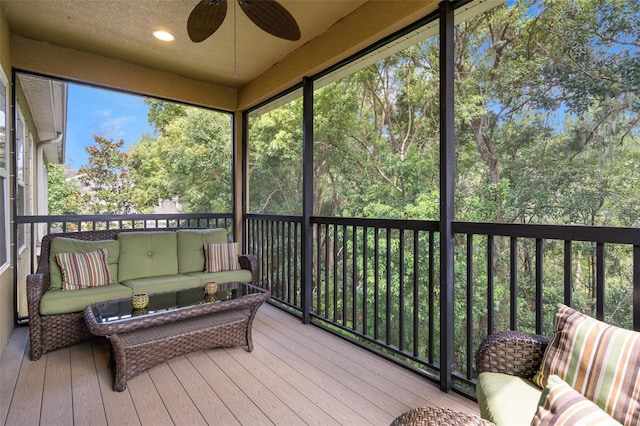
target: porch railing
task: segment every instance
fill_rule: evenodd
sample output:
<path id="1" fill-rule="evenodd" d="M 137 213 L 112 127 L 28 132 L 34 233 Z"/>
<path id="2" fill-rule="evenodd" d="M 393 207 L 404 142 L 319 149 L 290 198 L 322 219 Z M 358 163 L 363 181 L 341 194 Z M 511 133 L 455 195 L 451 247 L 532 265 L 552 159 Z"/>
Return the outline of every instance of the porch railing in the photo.
<path id="1" fill-rule="evenodd" d="M 439 380 L 440 352 L 439 241 L 438 222 L 428 221 L 311 217 L 312 232 L 308 237 L 303 234 L 301 216 L 246 215 L 246 250 L 258 256 L 260 271 L 260 285 L 271 288 L 272 303 L 303 317 L 303 268 L 301 252 L 306 237 L 312 239 L 310 260 L 312 294 L 310 318 L 313 323 L 434 380 Z M 469 223 L 454 222 L 454 299 L 452 308 L 454 321 L 454 388 L 470 395 L 474 390 L 474 352 L 485 335 L 501 330 L 513 329 L 550 335 L 557 303 L 570 304 L 598 318 L 628 328 L 640 330 L 640 229 L 566 226 Z M 30 249 L 30 264 L 19 262 L 17 276 L 35 271 L 39 238 L 46 233 L 91 229 L 190 227 L 225 227 L 231 232 L 232 214 L 173 215 L 77 216 L 37 216 L 17 218 L 17 226 L 23 226 Z"/>
<path id="2" fill-rule="evenodd" d="M 454 328 L 454 387 L 461 392 L 472 394 L 475 384 L 474 353 L 483 337 L 498 330 L 514 329 L 546 335 L 551 334 L 557 303 L 569 304 L 603 320 L 640 331 L 640 229 L 568 226 L 469 223 L 455 222 L 453 226 L 455 246 L 454 267 L 455 271 Z M 312 322 L 435 380 L 439 379 L 440 330 L 439 315 L 439 235 L 437 221 L 420 221 L 313 217 L 312 293 L 311 314 Z M 300 250 L 302 246 L 301 217 L 247 215 L 248 249 L 260 258 L 262 284 L 271 287 L 274 302 L 302 316 L 302 268 Z"/>

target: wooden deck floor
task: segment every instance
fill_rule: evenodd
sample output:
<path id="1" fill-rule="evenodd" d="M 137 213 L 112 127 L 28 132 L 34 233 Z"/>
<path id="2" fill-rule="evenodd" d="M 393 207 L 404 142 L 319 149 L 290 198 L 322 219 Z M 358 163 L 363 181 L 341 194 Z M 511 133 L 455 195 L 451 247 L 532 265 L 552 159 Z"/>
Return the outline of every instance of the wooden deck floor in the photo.
<path id="1" fill-rule="evenodd" d="M 263 305 L 257 315 L 253 329 L 254 350 L 251 354 L 240 348 L 199 351 L 163 363 L 129 380 L 127 390 L 121 393 L 112 391 L 113 378 L 108 365 L 108 343 L 100 338 L 46 354 L 37 362 L 29 361 L 28 330 L 23 327 L 15 330 L 1 358 L 0 397 L 0 423 L 8 425 L 167 425 L 173 424 L 196 425 L 266 425 L 270 424 L 289 425 L 388 425 L 395 417 L 414 407 L 437 405 L 477 415 L 477 404 L 458 395 L 441 393 L 435 384 L 315 327 L 301 324 L 299 320 L 269 305 Z"/>

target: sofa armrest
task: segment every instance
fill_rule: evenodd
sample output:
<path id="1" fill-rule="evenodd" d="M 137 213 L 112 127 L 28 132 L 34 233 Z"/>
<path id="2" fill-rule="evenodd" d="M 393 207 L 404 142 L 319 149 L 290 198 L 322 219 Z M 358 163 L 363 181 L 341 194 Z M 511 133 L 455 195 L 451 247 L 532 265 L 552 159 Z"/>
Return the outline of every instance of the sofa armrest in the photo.
<path id="1" fill-rule="evenodd" d="M 477 373 L 488 372 L 496 372 L 531 379 L 538 370 L 549 341 L 547 337 L 516 331 L 504 331 L 487 336 L 480 345 L 476 353 L 476 365 Z"/>
<path id="2" fill-rule="evenodd" d="M 252 279 L 251 284 L 255 286 L 260 287 L 257 285 L 258 279 L 258 262 L 256 257 L 252 254 L 245 254 L 237 256 L 238 258 L 241 269 L 247 270 L 251 271 Z"/>
<path id="3" fill-rule="evenodd" d="M 41 273 L 35 273 L 27 276 L 27 304 L 29 320 L 30 343 L 31 349 L 31 359 L 35 361 L 41 357 L 42 353 L 41 319 L 39 307 L 42 296 L 49 286 L 48 275 Z"/>

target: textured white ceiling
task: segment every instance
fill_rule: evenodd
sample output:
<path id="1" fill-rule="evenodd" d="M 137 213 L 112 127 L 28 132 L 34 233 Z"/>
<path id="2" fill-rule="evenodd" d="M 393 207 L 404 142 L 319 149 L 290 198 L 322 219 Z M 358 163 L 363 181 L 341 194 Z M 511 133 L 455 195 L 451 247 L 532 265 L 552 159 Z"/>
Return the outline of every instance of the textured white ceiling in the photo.
<path id="1" fill-rule="evenodd" d="M 368 0 L 284 0 L 278 1 L 288 9 L 297 21 L 302 33 L 301 39 L 295 42 L 279 39 L 259 29 L 246 16 L 234 0 L 229 0 L 227 15 L 222 25 L 211 37 L 200 43 L 191 43 L 186 31 L 187 17 L 199 0 L 0 0 L 5 10 L 12 33 L 25 37 L 104 56 L 202 81 L 237 88 L 241 87 L 280 61 L 290 53 L 322 33 L 329 27 L 364 4 Z M 158 41 L 151 34 L 159 28 L 175 34 L 176 40 L 169 43 Z"/>

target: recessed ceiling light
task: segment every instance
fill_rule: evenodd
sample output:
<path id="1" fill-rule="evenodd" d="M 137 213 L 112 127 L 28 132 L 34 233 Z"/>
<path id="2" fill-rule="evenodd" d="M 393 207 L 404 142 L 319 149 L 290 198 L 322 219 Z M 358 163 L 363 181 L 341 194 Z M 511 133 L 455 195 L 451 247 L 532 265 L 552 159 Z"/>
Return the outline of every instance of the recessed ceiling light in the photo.
<path id="1" fill-rule="evenodd" d="M 160 40 L 165 41 L 173 41 L 175 38 L 172 34 L 166 31 L 159 30 L 153 32 L 154 37 L 155 37 Z"/>

